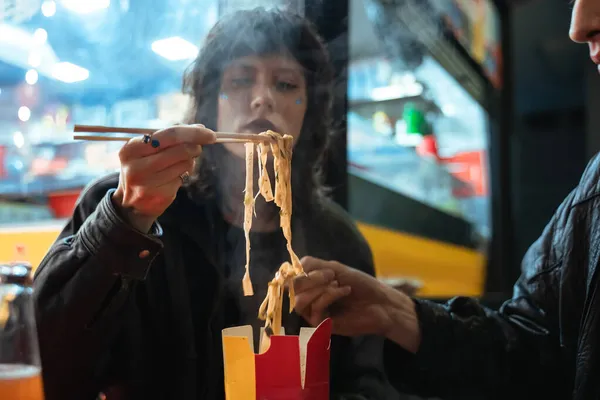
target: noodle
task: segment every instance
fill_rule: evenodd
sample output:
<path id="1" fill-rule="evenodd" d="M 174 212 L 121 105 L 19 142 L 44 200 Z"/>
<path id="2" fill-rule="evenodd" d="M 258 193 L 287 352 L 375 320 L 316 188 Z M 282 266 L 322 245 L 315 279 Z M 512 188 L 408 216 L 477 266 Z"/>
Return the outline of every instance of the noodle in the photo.
<path id="1" fill-rule="evenodd" d="M 275 193 L 274 200 L 276 204 L 280 209 L 280 225 L 287 242 L 287 249 L 292 263 L 292 267 L 299 273 L 304 272 L 299 260 L 292 248 L 291 218 L 292 212 L 291 164 L 292 160 L 293 138 L 288 135 L 282 137 L 278 134 L 268 130 L 265 134 L 273 137 L 277 140 L 271 144 L 271 149 L 274 159 L 275 181 Z"/>
<path id="2" fill-rule="evenodd" d="M 270 149 L 273 155 L 273 161 L 275 176 L 275 190 L 273 194 L 267 169 L 268 146 L 263 143 L 258 144 L 259 186 L 259 192 L 267 202 L 273 201 L 280 209 L 280 226 L 286 240 L 286 247 L 290 257 L 290 262 L 284 262 L 268 286 L 267 295 L 259 309 L 259 318 L 265 321 L 265 337 L 263 337 L 263 346 L 268 346 L 269 336 L 281 334 L 281 325 L 283 294 L 286 286 L 288 288 L 290 301 L 290 313 L 293 309 L 295 304 L 292 280 L 297 276 L 305 274 L 298 257 L 292 249 L 292 234 L 291 227 L 292 205 L 291 171 L 293 147 L 293 138 L 288 135 L 282 136 L 274 131 L 268 131 L 260 134 L 269 136 L 274 139 L 270 145 Z M 246 235 L 246 272 L 243 283 L 244 295 L 250 295 L 252 287 L 249 274 L 249 256 L 250 250 L 249 233 L 254 205 L 253 190 L 253 167 L 254 145 L 249 143 L 246 146 L 246 168 L 245 211 L 244 228 Z"/>
<path id="3" fill-rule="evenodd" d="M 258 155 L 259 177 L 259 193 L 256 195 L 261 194 L 267 202 L 273 201 L 274 199 L 269 176 L 266 170 L 267 167 L 268 149 L 265 144 L 261 142 L 257 146 Z"/>
<path id="4" fill-rule="evenodd" d="M 254 293 L 249 272 L 250 258 L 250 241 L 249 234 L 251 227 L 254 208 L 253 183 L 253 169 L 254 147 L 254 143 L 250 142 L 245 144 L 246 156 L 246 180 L 244 200 L 244 225 L 243 225 L 246 243 L 246 259 L 245 272 L 242 283 L 244 295 L 247 296 L 252 296 Z"/>

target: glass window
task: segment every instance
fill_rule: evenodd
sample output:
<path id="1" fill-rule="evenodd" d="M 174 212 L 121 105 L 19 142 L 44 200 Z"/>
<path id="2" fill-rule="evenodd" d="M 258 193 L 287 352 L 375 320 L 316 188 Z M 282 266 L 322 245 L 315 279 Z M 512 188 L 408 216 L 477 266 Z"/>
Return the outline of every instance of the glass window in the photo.
<path id="1" fill-rule="evenodd" d="M 379 274 L 384 278 L 393 279 L 412 275 L 431 290 L 425 292 L 432 295 L 478 294 L 482 290 L 485 267 L 485 250 L 491 234 L 490 174 L 488 160 L 490 105 L 493 91 L 501 85 L 499 16 L 490 1 L 425 1 L 409 0 L 393 3 L 377 0 L 353 0 L 351 4 L 350 29 L 350 57 L 348 83 L 348 138 L 349 206 L 351 214 L 360 222 L 373 249 Z M 439 257 L 427 258 L 427 252 L 440 253 Z M 437 283 L 445 288 L 433 288 Z"/>
<path id="2" fill-rule="evenodd" d="M 302 14 L 321 10 L 312 17 L 328 44 L 336 70 L 345 72 L 336 78 L 334 96 L 335 129 L 348 137 L 334 143 L 347 145 L 348 208 L 372 248 L 381 277 L 415 276 L 422 281 L 421 267 L 398 268 L 406 254 L 386 259 L 390 248 L 415 248 L 394 234 L 405 234 L 446 246 L 438 249 L 459 249 L 480 264 L 491 233 L 488 151 L 490 87 L 501 88 L 501 60 L 497 15 L 490 1 L 433 1 L 407 0 L 394 5 L 378 0 L 349 0 L 349 25 L 338 33 L 319 2 L 279 0 L 208 0 L 186 1 L 163 0 L 5 1 L 0 4 L 15 4 L 0 26 L 0 228 L 32 224 L 36 226 L 48 225 L 56 232 L 62 227 L 82 189 L 91 181 L 119 169 L 118 153 L 122 142 L 73 141 L 74 124 L 151 128 L 159 129 L 184 120 L 191 102 L 181 89 L 184 72 L 194 59 L 208 32 L 221 16 L 241 8 L 286 6 Z M 338 173 L 347 169 L 336 153 L 328 161 L 335 191 L 347 180 Z M 447 258 L 461 260 L 462 255 L 450 252 Z M 483 269 L 478 267 L 476 275 L 480 286 Z M 46 237 L 39 256 L 47 249 Z"/>
<path id="3" fill-rule="evenodd" d="M 181 2 L 175 8 L 171 1 L 132 1 L 88 0 L 70 1 L 16 2 L 22 12 L 9 17 L 0 26 L 0 114 L 2 120 L 0 140 L 0 224 L 11 224 L 67 217 L 81 189 L 92 180 L 119 168 L 118 153 L 122 142 L 73 141 L 74 124 L 160 128 L 182 121 L 189 99 L 181 93 L 183 71 L 195 57 L 202 39 L 217 20 L 221 9 L 230 11 L 244 2 L 227 1 L 222 8 L 216 0 Z"/>

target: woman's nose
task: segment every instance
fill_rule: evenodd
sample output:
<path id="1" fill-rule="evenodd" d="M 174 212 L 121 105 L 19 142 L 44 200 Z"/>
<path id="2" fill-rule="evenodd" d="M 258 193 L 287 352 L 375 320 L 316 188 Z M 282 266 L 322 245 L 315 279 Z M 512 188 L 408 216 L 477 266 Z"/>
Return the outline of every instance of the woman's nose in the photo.
<path id="1" fill-rule="evenodd" d="M 274 101 L 271 88 L 270 86 L 262 83 L 257 83 L 253 89 L 251 105 L 251 109 L 256 109 L 265 108 L 272 111 L 274 105 Z"/>
<path id="2" fill-rule="evenodd" d="M 600 1 L 596 0 L 576 0 L 573 7 L 569 36 L 574 42 L 581 43 L 589 42 L 600 33 Z"/>

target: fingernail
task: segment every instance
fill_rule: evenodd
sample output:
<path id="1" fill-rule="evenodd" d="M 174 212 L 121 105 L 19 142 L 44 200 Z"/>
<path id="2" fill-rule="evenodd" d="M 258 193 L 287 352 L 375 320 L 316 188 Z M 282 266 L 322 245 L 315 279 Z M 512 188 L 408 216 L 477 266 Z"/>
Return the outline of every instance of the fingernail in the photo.
<path id="1" fill-rule="evenodd" d="M 340 286 L 339 285 L 339 282 L 336 280 L 335 280 L 331 282 L 331 286 L 336 287 Z"/>

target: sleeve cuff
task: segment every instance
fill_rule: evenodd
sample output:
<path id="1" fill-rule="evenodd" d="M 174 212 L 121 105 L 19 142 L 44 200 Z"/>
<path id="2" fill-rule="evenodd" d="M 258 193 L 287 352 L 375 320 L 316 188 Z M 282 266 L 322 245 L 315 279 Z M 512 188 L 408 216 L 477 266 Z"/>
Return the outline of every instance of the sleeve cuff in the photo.
<path id="1" fill-rule="evenodd" d="M 440 331 L 443 331 L 450 326 L 451 318 L 446 308 L 442 305 L 427 300 L 413 299 L 419 323 L 421 334 L 421 341 L 416 356 L 416 360 L 422 360 L 439 359 L 441 350 L 447 349 L 447 343 L 443 343 L 447 340 L 447 334 L 440 334 Z"/>
<path id="2" fill-rule="evenodd" d="M 440 349 L 444 349 L 445 344 L 440 342 L 447 336 L 439 334 L 442 329 L 444 324 L 443 319 L 448 317 L 448 313 L 443 306 L 426 300 L 413 299 L 418 319 L 421 332 L 421 340 L 417 354 L 410 353 L 399 345 L 392 341 L 386 339 L 384 354 L 386 366 L 397 366 L 401 365 L 405 366 L 410 363 L 412 368 L 423 370 L 428 363 L 427 361 L 433 359 L 439 359 L 440 355 L 439 353 Z"/>
<path id="3" fill-rule="evenodd" d="M 421 343 L 416 354 L 409 352 L 396 343 L 390 340 L 386 340 L 384 346 L 384 361 L 389 380 L 396 389 L 402 392 L 407 390 L 411 392 L 416 388 L 428 388 L 432 364 L 432 360 L 439 360 L 443 358 L 440 352 L 445 344 L 439 342 L 445 335 L 439 335 L 442 314 L 447 318 L 448 314 L 444 307 L 435 303 L 423 300 L 413 299 L 421 331 Z"/>
<path id="4" fill-rule="evenodd" d="M 156 221 L 153 225 L 149 234 L 145 234 L 132 227 L 120 217 L 113 205 L 111 199 L 114 189 L 112 189 L 102 198 L 95 211 L 85 222 L 80 230 L 81 237 L 87 244 L 91 253 L 100 260 L 101 264 L 116 274 L 122 276 L 140 280 L 144 280 L 153 261 L 163 248 L 163 244 L 159 238 L 162 234 L 162 228 Z"/>

